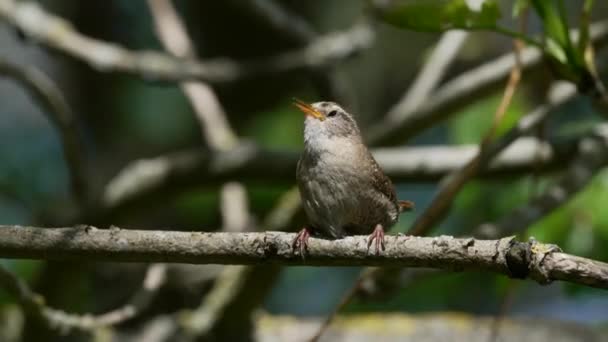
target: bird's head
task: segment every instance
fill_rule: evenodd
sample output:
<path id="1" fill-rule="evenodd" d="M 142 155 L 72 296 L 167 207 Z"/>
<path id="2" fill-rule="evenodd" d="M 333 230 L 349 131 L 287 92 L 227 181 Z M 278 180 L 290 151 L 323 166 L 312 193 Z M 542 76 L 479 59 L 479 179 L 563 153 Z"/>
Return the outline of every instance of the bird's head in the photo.
<path id="1" fill-rule="evenodd" d="M 300 110 L 306 114 L 304 133 L 305 142 L 309 142 L 314 139 L 323 139 L 346 138 L 355 139 L 360 142 L 361 137 L 359 129 L 353 116 L 346 111 L 337 104 L 333 102 L 322 101 L 309 104 L 294 98 L 294 103 Z"/>

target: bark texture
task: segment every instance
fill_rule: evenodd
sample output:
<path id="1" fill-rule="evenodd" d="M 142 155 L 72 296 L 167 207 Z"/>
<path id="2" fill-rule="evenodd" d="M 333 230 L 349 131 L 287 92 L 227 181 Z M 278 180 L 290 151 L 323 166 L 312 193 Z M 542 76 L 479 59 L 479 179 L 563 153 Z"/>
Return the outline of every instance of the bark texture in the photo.
<path id="1" fill-rule="evenodd" d="M 0 257 L 64 260 L 84 259 L 98 261 L 145 262 L 167 262 L 174 263 L 264 265 L 272 264 L 320 266 L 379 266 L 424 267 L 458 271 L 471 270 L 496 272 L 517 278 L 531 278 L 542 284 L 557 280 L 563 280 L 601 288 L 608 288 L 608 264 L 562 253 L 559 247 L 534 241 L 519 242 L 510 237 L 494 240 L 481 240 L 470 238 L 455 238 L 450 236 L 426 237 L 395 235 L 386 237 L 386 249 L 378 255 L 368 253 L 366 236 L 353 236 L 337 240 L 310 238 L 305 258 L 292 252 L 292 244 L 295 234 L 280 232 L 240 233 L 218 233 L 132 230 L 116 228 L 104 229 L 83 225 L 69 228 L 46 228 L 15 226 L 0 226 Z"/>

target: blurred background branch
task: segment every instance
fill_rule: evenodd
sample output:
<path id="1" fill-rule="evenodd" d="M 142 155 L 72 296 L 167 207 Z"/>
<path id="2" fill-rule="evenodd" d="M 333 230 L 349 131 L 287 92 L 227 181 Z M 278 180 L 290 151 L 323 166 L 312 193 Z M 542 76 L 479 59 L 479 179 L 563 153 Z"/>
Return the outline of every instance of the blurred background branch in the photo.
<path id="1" fill-rule="evenodd" d="M 166 266 L 162 264 L 153 264 L 148 269 L 140 290 L 134 294 L 124 306 L 99 315 L 87 314 L 73 314 L 49 307 L 45 303 L 44 297 L 33 292 L 26 283 L 3 266 L 0 266 L 0 278 L 1 286 L 18 300 L 27 312 L 44 321 L 49 327 L 60 330 L 64 334 L 74 329 L 90 331 L 122 323 L 134 317 L 147 308 L 165 280 Z"/>
<path id="2" fill-rule="evenodd" d="M 353 1 L 346 7 L 338 1 L 256 1 L 196 2 L 167 0 L 87 2 L 0 0 L 0 42 L 5 53 L 0 60 L 0 73 L 9 80 L 1 83 L 0 214 L 4 219 L 0 243 L 20 242 L 10 255 L 23 257 L 40 243 L 59 254 L 35 251 L 48 261 L 5 260 L 0 274 L 9 297 L 0 296 L 0 340 L 116 341 L 285 340 L 308 337 L 320 321 L 307 317 L 327 314 L 361 270 L 348 268 L 285 268 L 280 265 L 303 262 L 289 255 L 289 233 L 254 233 L 265 230 L 294 231 L 306 223 L 293 182 L 301 141 L 302 118 L 289 108 L 289 98 L 336 101 L 354 113 L 378 161 L 397 186 L 398 197 L 412 199 L 423 212 L 440 186 L 477 155 L 481 161 L 452 196 L 438 196 L 454 209 L 438 224 L 425 225 L 439 235 L 498 238 L 516 233 L 525 241 L 530 236 L 565 247 L 569 255 L 535 241 L 509 244 L 509 261 L 489 258 L 464 265 L 472 271 L 500 265 L 499 272 L 459 274 L 432 269 L 367 268 L 352 294 L 359 295 L 343 309 L 359 315 L 339 319 L 326 338 L 379 338 L 378 330 L 363 328 L 374 323 L 401 337 L 434 340 L 440 337 L 419 329 L 396 332 L 381 324 L 394 319 L 399 326 L 437 324 L 458 341 L 492 337 L 484 318 L 467 319 L 468 324 L 479 324 L 479 336 L 457 337 L 451 320 L 420 316 L 426 312 L 455 311 L 482 316 L 495 313 L 508 300 L 509 314 L 545 317 L 549 322 L 534 321 L 517 331 L 503 325 L 495 334 L 505 341 L 533 331 L 565 331 L 559 337 L 594 341 L 597 325 L 605 323 L 606 297 L 585 285 L 560 283 L 539 289 L 531 281 L 510 286 L 501 274 L 538 280 L 567 279 L 605 288 L 606 268 L 606 252 L 608 218 L 602 205 L 606 200 L 605 79 L 608 27 L 604 3 L 553 1 Z M 464 260 L 475 247 L 458 248 L 460 242 L 483 244 L 482 240 L 438 238 L 412 240 L 398 235 L 390 253 L 409 253 L 413 265 L 451 268 L 444 258 Z M 208 244 L 207 253 L 224 245 L 227 251 L 243 248 L 229 258 L 280 254 L 284 259 L 249 266 L 95 263 L 104 247 L 131 261 L 179 261 Z M 389 254 L 378 260 L 359 253 L 357 238 L 334 242 L 315 240 L 309 265 L 327 265 L 328 253 L 343 252 L 343 265 L 396 264 Z M 409 245 L 419 241 L 436 241 L 430 250 L 455 249 L 421 263 L 422 250 Z M 521 51 L 519 69 L 509 44 L 514 37 L 530 44 Z M 395 231 L 405 233 L 419 214 L 403 215 Z M 85 228 L 76 224 L 135 227 L 141 230 Z M 377 313 L 361 316 L 368 311 L 410 312 L 415 318 Z M 214 230 L 224 231 L 198 244 L 199 237 Z M 75 226 L 64 231 L 26 227 Z M 562 320 L 579 321 L 575 329 L 565 329 Z M 55 136 L 41 114 L 46 114 L 59 133 Z M 528 30 L 512 29 L 527 16 Z M 511 78 L 501 107 L 500 92 Z M 34 100 L 26 98 L 16 84 L 28 90 Z M 48 327 L 54 316 L 64 323 Z M 259 241 L 250 246 L 237 238 Z M 287 320 L 274 314 L 299 316 Z M 167 236 L 181 236 L 175 244 Z M 519 71 L 526 77 L 514 82 Z M 152 242 L 154 250 L 141 249 Z"/>
<path id="3" fill-rule="evenodd" d="M 198 80 L 209 82 L 228 82 L 243 78 L 249 78 L 259 74 L 284 72 L 295 69 L 316 67 L 350 57 L 359 50 L 368 47 L 372 39 L 370 28 L 364 24 L 355 26 L 347 31 L 330 34 L 320 37 L 301 49 L 262 59 L 242 62 L 225 59 L 201 61 L 190 58 L 176 58 L 162 53 L 151 51 L 138 52 L 129 50 L 119 45 L 97 40 L 78 33 L 68 21 L 45 12 L 43 8 L 35 2 L 27 1 L 1 0 L 0 5 L 0 17 L 8 21 L 26 35 L 35 41 L 84 61 L 97 70 L 105 72 L 114 71 L 130 73 L 154 81 L 175 81 Z"/>
<path id="4" fill-rule="evenodd" d="M 18 65 L 0 58 L 0 76 L 8 77 L 22 85 L 42 108 L 50 121 L 57 128 L 62 144 L 64 157 L 68 165 L 71 191 L 77 205 L 86 207 L 88 203 L 88 192 L 86 168 L 84 151 L 84 144 L 79 133 L 77 120 L 57 85 L 41 71 L 33 67 Z"/>

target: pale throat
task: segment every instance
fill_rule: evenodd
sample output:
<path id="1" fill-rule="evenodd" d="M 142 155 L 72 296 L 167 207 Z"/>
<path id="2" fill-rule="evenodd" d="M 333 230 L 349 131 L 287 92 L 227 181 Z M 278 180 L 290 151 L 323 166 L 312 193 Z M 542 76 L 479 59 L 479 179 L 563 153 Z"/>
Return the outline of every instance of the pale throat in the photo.
<path id="1" fill-rule="evenodd" d="M 352 163 L 353 159 L 361 147 L 358 145 L 358 141 L 348 137 L 340 136 L 342 137 L 334 136 L 330 137 L 325 135 L 321 135 L 310 139 L 305 139 L 305 152 L 309 154 L 317 156 L 322 159 L 329 158 L 337 163 Z"/>

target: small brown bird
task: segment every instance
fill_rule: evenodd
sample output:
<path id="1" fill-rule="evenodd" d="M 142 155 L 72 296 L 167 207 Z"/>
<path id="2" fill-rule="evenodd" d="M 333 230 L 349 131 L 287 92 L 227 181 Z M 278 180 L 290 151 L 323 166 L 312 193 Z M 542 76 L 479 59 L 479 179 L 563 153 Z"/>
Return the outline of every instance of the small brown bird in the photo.
<path id="1" fill-rule="evenodd" d="M 304 256 L 308 239 L 311 233 L 335 239 L 351 235 L 370 234 L 368 240 L 368 250 L 375 240 L 376 255 L 385 247 L 384 238 L 384 230 L 392 227 L 398 220 L 400 212 L 413 209 L 413 203 L 409 201 L 398 201 L 392 182 L 383 172 L 364 143 L 357 124 L 352 115 L 333 102 L 317 102 L 310 105 L 294 98 L 294 104 L 306 114 L 304 132 L 304 151 L 298 163 L 296 176 L 302 202 L 310 224 L 299 232 L 293 243 L 294 252 L 299 247 L 300 255 Z"/>

